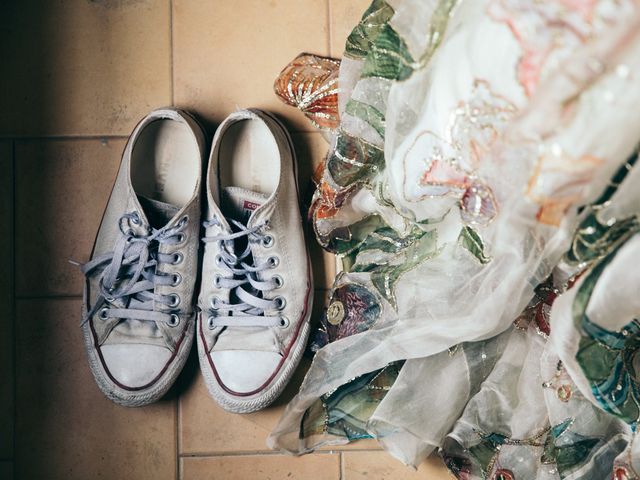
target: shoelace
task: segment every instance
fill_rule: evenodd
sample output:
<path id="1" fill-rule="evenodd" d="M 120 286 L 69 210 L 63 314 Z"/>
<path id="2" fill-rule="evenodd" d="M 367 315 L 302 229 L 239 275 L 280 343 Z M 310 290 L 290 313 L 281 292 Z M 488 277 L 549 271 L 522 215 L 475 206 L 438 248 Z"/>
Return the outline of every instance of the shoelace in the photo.
<path id="1" fill-rule="evenodd" d="M 277 257 L 273 256 L 258 265 L 250 265 L 245 260 L 252 254 L 251 247 L 252 242 L 260 241 L 266 245 L 273 241 L 272 237 L 262 231 L 266 223 L 260 224 L 250 228 L 235 220 L 231 220 L 232 224 L 237 230 L 203 238 L 203 242 L 218 242 L 219 252 L 216 258 L 216 264 L 231 274 L 231 278 L 216 276 L 214 280 L 216 288 L 226 288 L 231 289 L 238 301 L 233 303 L 224 302 L 215 296 L 212 301 L 208 323 L 209 328 L 241 326 L 246 327 L 252 326 L 265 327 L 285 326 L 288 322 L 286 318 L 276 313 L 284 308 L 285 300 L 281 295 L 271 299 L 266 299 L 260 292 L 267 293 L 283 285 L 280 276 L 274 276 L 269 280 L 265 281 L 258 278 L 259 273 L 276 267 L 278 263 Z M 235 254 L 235 240 L 247 236 L 247 246 L 240 256 Z M 220 222 L 214 217 L 211 221 L 204 221 L 204 227 L 221 226 Z M 252 293 L 243 287 L 249 285 L 256 293 Z M 227 313 L 222 316 L 221 312 Z"/>
<path id="2" fill-rule="evenodd" d="M 117 241 L 113 252 L 101 255 L 81 266 L 81 270 L 87 278 L 100 274 L 99 283 L 100 292 L 93 306 L 84 316 L 81 325 L 83 325 L 98 312 L 101 319 L 115 318 L 157 322 L 164 321 L 170 326 L 177 326 L 180 321 L 180 312 L 153 311 L 154 302 L 176 308 L 180 301 L 177 295 L 154 294 L 156 285 L 170 285 L 175 286 L 180 283 L 181 277 L 177 274 L 157 273 L 157 267 L 164 263 L 175 264 L 182 262 L 182 254 L 163 254 L 158 251 L 161 244 L 176 244 L 181 242 L 184 237 L 183 231 L 188 221 L 185 216 L 175 227 L 157 229 L 149 227 L 146 235 L 135 234 L 131 225 L 139 226 L 141 221 L 137 212 L 123 214 L 119 220 L 120 235 Z"/>

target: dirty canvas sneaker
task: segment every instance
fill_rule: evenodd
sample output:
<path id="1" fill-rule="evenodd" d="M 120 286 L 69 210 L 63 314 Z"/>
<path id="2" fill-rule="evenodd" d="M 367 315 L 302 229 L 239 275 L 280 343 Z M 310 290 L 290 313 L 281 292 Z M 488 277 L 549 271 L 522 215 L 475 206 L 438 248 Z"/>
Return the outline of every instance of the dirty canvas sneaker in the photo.
<path id="1" fill-rule="evenodd" d="M 204 133 L 191 116 L 183 112 L 167 108 L 152 112 L 138 124 L 130 138 L 124 152 L 119 172 L 99 229 L 90 261 L 81 268 L 86 277 L 82 317 L 82 327 L 91 369 L 100 388 L 109 399 L 126 406 L 141 406 L 157 400 L 170 388 L 185 363 L 193 338 L 195 321 L 193 295 L 197 276 L 201 202 L 200 197 L 202 167 L 206 145 Z"/>
<path id="2" fill-rule="evenodd" d="M 226 411 L 246 413 L 258 410 L 270 404 L 281 392 L 291 377 L 302 355 L 308 335 L 313 289 L 298 200 L 294 152 L 289 135 L 276 119 L 259 110 L 244 110 L 232 114 L 220 125 L 214 138 L 207 174 L 207 212 L 204 224 L 206 231 L 202 278 L 197 325 L 197 341 L 202 372 L 211 395 Z"/>

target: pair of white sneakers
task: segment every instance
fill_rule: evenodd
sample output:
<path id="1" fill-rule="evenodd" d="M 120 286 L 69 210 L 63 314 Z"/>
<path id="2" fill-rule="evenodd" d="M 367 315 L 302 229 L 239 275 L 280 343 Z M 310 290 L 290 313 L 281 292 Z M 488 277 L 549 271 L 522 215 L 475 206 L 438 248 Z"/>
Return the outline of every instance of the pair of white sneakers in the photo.
<path id="1" fill-rule="evenodd" d="M 254 412 L 270 404 L 283 390 L 302 356 L 308 335 L 313 292 L 311 273 L 299 207 L 294 150 L 289 135 L 277 119 L 260 110 L 243 110 L 230 115 L 217 129 L 209 156 L 205 184 L 201 182 L 207 143 L 204 131 L 190 114 L 172 108 L 153 111 L 138 124 L 128 141 L 113 190 L 101 223 L 90 261 L 81 268 L 86 277 L 82 317 L 82 327 L 90 365 L 98 385 L 109 399 L 126 406 L 141 406 L 161 398 L 172 385 L 185 364 L 195 335 L 198 347 L 201 370 L 212 397 L 226 410 L 238 413 Z"/>

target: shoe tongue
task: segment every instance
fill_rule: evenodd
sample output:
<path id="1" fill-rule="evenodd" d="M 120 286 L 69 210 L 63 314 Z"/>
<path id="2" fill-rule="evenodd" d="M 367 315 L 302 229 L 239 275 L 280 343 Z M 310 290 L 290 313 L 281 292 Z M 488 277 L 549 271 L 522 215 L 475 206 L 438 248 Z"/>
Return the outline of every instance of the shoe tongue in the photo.
<path id="1" fill-rule="evenodd" d="M 268 197 L 263 194 L 238 187 L 225 187 L 222 191 L 222 213 L 227 218 L 236 220 L 246 225 L 254 211 L 264 203 Z"/>
<path id="2" fill-rule="evenodd" d="M 167 224 L 175 215 L 179 209 L 177 206 L 139 195 L 138 199 L 142 208 L 144 211 L 150 225 L 154 228 L 161 228 Z"/>

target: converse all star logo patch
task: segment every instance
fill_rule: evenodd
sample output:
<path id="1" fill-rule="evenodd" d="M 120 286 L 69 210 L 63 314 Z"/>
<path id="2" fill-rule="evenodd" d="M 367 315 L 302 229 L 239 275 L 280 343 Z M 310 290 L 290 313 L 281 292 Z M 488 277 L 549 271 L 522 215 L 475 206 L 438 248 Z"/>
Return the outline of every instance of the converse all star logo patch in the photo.
<path id="1" fill-rule="evenodd" d="M 243 203 L 243 213 L 245 217 L 249 217 L 253 211 L 260 207 L 260 204 L 253 202 L 249 200 L 244 200 Z"/>

